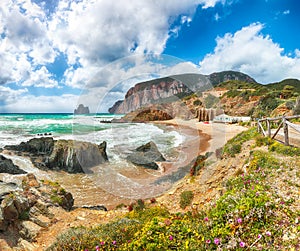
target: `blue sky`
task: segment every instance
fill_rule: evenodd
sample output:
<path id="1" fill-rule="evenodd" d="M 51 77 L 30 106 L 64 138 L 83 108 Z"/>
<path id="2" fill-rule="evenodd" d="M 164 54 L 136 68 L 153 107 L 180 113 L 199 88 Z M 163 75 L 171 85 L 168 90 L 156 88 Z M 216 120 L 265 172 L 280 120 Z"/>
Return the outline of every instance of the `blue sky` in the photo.
<path id="1" fill-rule="evenodd" d="M 137 82 L 160 76 L 192 72 L 203 74 L 226 70 L 234 70 L 244 72 L 263 84 L 280 81 L 286 78 L 300 78 L 300 4 L 298 0 L 163 0 L 159 1 L 137 0 L 121 0 L 115 1 L 101 0 L 0 0 L 0 112 L 71 112 L 80 102 L 88 105 L 93 112 L 104 112 L 114 101 L 123 97 L 126 90 Z"/>

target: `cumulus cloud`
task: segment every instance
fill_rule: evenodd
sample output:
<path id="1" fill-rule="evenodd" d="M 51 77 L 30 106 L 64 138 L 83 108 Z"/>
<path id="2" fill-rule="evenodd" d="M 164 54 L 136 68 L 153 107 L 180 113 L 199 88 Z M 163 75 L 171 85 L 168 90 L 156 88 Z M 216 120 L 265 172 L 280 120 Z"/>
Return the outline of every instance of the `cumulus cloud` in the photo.
<path id="1" fill-rule="evenodd" d="M 217 44 L 213 53 L 206 55 L 204 59 L 199 63 L 201 72 L 205 73 L 209 73 L 218 71 L 229 70 L 229 69 L 244 72 L 255 78 L 258 82 L 265 83 L 275 82 L 284 78 L 295 77 L 300 78 L 300 60 L 299 53 L 295 51 L 296 56 L 292 57 L 284 54 L 284 50 L 267 35 L 263 35 L 262 31 L 264 27 L 262 23 L 254 23 L 232 34 L 228 33 L 223 37 L 218 37 L 216 40 Z"/>
<path id="2" fill-rule="evenodd" d="M 0 6 L 0 21 L 1 25 L 0 29 L 1 33 L 0 40 L 0 58 L 3 63 L 0 69 L 0 83 L 3 84 L 13 82 L 17 82 L 21 84 L 28 81 L 28 77 L 35 74 L 30 74 L 38 66 L 39 66 L 54 62 L 57 53 L 53 47 L 51 39 L 48 35 L 48 29 L 45 14 L 40 7 L 29 0 L 18 1 L 2 0 Z M 41 77 L 43 81 L 51 75 L 47 74 Z M 46 83 L 48 87 L 50 83 Z"/>
<path id="3" fill-rule="evenodd" d="M 21 90 L 27 90 L 26 87 L 38 87 L 51 88 L 63 85 L 76 88 L 84 88 L 88 82 L 89 88 L 99 89 L 110 83 L 118 83 L 118 79 L 129 80 L 134 75 L 140 75 L 140 79 L 146 79 L 150 76 L 142 73 L 149 73 L 155 68 L 152 64 L 142 60 L 133 63 L 134 67 L 120 66 L 115 68 L 111 76 L 105 75 L 98 79 L 99 70 L 106 68 L 109 63 L 117 59 L 132 55 L 161 54 L 165 48 L 166 42 L 172 34 L 171 29 L 179 30 L 181 25 L 189 25 L 198 6 L 205 8 L 213 7 L 218 1 L 224 3 L 224 0 L 187 0 L 175 1 L 171 0 L 159 1 L 138 0 L 140 1 L 123 0 L 117 2 L 109 1 L 83 0 L 79 1 L 63 0 L 58 1 L 6 0 L 0 0 L 0 85 L 17 83 Z M 56 77 L 48 66 L 55 62 L 59 55 L 63 55 L 68 64 L 62 75 L 59 84 Z M 25 96 L 26 92 L 14 93 L 20 97 L 16 104 L 24 101 L 34 100 L 46 109 L 41 100 L 45 100 L 45 104 L 52 105 L 49 98 L 43 97 L 40 101 L 39 97 Z M 164 66 L 155 66 L 161 67 L 161 71 L 167 71 Z M 115 74 L 120 74 L 118 78 Z"/>
<path id="4" fill-rule="evenodd" d="M 50 32 L 53 32 L 54 43 L 57 48 L 66 54 L 70 65 L 75 64 L 83 66 L 75 69 L 69 69 L 66 73 L 66 77 L 68 85 L 78 86 L 78 83 L 83 82 L 87 79 L 83 76 L 88 72 L 93 72 L 95 66 L 102 67 L 115 60 L 129 55 L 149 53 L 159 54 L 163 52 L 166 42 L 171 35 L 170 29 L 177 31 L 181 25 L 189 24 L 198 5 L 201 4 L 203 8 L 213 7 L 219 0 L 196 0 L 173 1 L 169 0 L 163 1 L 150 1 L 144 0 L 138 1 L 124 0 L 117 3 L 110 1 L 89 1 L 85 0 L 71 4 L 66 0 L 60 2 L 52 20 L 49 24 Z M 172 23 L 180 16 L 180 20 L 177 26 L 171 28 Z M 76 81 L 72 81 L 74 75 Z M 78 81 L 78 77 L 83 79 Z"/>

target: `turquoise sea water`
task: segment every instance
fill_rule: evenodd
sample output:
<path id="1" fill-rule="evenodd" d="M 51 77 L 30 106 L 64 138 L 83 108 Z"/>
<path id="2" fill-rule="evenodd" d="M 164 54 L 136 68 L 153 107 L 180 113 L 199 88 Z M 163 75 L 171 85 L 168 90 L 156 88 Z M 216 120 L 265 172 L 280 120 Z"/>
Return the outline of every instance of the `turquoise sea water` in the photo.
<path id="1" fill-rule="evenodd" d="M 164 153 L 172 148 L 178 146 L 182 140 L 180 135 L 174 131 L 167 131 L 151 124 L 121 123 L 103 123 L 103 121 L 109 121 L 115 118 L 119 118 L 123 115 L 102 114 L 75 115 L 71 114 L 0 114 L 0 147 L 10 144 L 18 144 L 23 141 L 26 141 L 33 137 L 38 137 L 45 134 L 49 136 L 49 134 L 55 138 L 74 139 L 96 143 L 99 143 L 105 140 L 108 144 L 108 148 L 114 158 L 117 151 L 122 153 L 129 148 L 135 148 L 140 145 L 149 141 L 153 140 Z"/>

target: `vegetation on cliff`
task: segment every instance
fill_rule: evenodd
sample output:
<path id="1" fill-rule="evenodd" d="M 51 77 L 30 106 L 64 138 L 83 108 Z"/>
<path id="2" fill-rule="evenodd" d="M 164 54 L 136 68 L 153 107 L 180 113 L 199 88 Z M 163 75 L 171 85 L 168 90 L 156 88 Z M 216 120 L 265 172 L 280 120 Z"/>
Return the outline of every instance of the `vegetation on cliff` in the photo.
<path id="1" fill-rule="evenodd" d="M 226 144 L 223 150 L 222 159 L 218 161 L 220 165 L 225 165 L 238 157 L 243 167 L 238 169 L 225 181 L 219 185 L 223 186 L 222 192 L 216 198 L 211 200 L 200 208 L 196 206 L 201 199 L 196 195 L 196 191 L 182 190 L 179 203 L 185 208 L 176 213 L 172 213 L 153 199 L 148 204 L 141 201 L 134 206 L 130 206 L 130 211 L 121 218 L 109 223 L 92 228 L 83 227 L 71 229 L 59 236 L 56 242 L 47 250 L 247 250 L 298 250 L 300 241 L 300 213 L 299 204 L 300 164 L 299 149 L 280 145 L 276 142 L 262 137 L 256 133 L 254 128 L 240 134 Z M 243 152 L 237 153 L 233 158 L 229 149 L 233 149 L 235 145 L 240 145 Z M 187 177 L 196 187 L 197 177 Z"/>

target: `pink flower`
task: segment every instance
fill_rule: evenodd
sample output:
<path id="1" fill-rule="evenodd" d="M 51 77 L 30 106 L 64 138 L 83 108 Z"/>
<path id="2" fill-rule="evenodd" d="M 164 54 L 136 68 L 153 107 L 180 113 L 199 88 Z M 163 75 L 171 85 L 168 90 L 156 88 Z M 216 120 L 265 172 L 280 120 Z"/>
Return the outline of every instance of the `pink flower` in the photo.
<path id="1" fill-rule="evenodd" d="M 205 243 L 210 244 L 211 242 L 211 240 L 209 239 L 205 241 L 207 242 Z"/>
<path id="2" fill-rule="evenodd" d="M 97 246 L 95 247 L 96 251 L 99 251 L 101 249 L 99 248 L 101 247 Z"/>
<path id="3" fill-rule="evenodd" d="M 262 237 L 262 235 L 260 234 L 258 234 L 258 239 L 261 239 Z"/>
<path id="4" fill-rule="evenodd" d="M 173 241 L 171 240 L 173 240 L 173 236 L 171 234 L 169 237 L 169 240 Z"/>
<path id="5" fill-rule="evenodd" d="M 114 245 L 116 245 L 117 242 L 115 240 L 111 243 Z"/>
<path id="6" fill-rule="evenodd" d="M 242 219 L 240 218 L 238 218 L 237 221 L 240 225 L 242 223 Z"/>
<path id="7" fill-rule="evenodd" d="M 208 217 L 206 217 L 205 216 L 204 221 L 209 221 Z"/>
<path id="8" fill-rule="evenodd" d="M 220 244 L 220 239 L 219 238 L 215 238 L 214 241 L 215 244 L 218 245 Z"/>
<path id="9" fill-rule="evenodd" d="M 101 240 L 100 245 L 105 245 L 105 243 L 106 242 L 102 241 Z"/>
<path id="10" fill-rule="evenodd" d="M 271 232 L 269 231 L 267 231 L 266 234 L 267 236 L 271 236 Z"/>
<path id="11" fill-rule="evenodd" d="M 246 243 L 245 245 L 245 242 L 240 241 L 242 242 L 239 243 L 240 247 L 245 247 Z"/>

